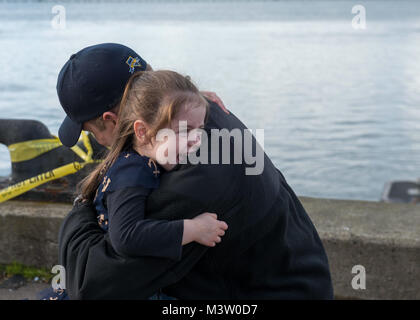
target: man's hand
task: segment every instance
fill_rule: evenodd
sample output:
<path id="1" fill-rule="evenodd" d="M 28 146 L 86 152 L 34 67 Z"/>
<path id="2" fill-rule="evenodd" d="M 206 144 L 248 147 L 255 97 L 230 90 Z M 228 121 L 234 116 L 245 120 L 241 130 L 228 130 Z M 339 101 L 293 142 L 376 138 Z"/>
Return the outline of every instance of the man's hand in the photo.
<path id="1" fill-rule="evenodd" d="M 225 113 L 229 114 L 229 112 L 225 106 L 222 101 L 217 95 L 216 93 L 208 91 L 201 91 L 200 93 L 207 98 L 212 101 L 219 105 L 219 106 Z"/>

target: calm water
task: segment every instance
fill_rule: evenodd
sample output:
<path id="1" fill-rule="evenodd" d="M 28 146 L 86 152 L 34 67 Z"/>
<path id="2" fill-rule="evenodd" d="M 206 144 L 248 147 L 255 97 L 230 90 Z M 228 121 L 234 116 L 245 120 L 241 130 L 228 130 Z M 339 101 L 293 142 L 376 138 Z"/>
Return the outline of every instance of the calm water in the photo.
<path id="1" fill-rule="evenodd" d="M 28 118 L 42 120 L 55 135 L 64 116 L 56 96 L 55 87 L 57 74 L 70 55 L 85 46 L 103 42 L 120 42 L 133 48 L 156 69 L 171 69 L 190 75 L 200 89 L 216 91 L 228 107 L 252 129 L 265 128 L 265 149 L 298 195 L 332 198 L 379 200 L 385 181 L 397 179 L 414 179 L 420 176 L 420 4 L 415 1 L 360 1 L 198 2 L 177 2 L 97 3 L 63 2 L 66 10 L 66 30 L 56 30 L 51 27 L 53 2 L 41 3 L 10 3 L 0 1 L 0 118 Z M 357 3 L 366 7 L 367 29 L 353 30 L 351 8 Z M 11 171 L 6 147 L 0 145 L 0 175 L 6 175 Z"/>

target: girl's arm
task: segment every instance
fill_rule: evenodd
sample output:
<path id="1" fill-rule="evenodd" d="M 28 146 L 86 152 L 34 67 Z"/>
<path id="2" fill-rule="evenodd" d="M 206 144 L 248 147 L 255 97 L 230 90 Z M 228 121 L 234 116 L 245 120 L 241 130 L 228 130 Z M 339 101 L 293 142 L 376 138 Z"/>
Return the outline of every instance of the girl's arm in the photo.
<path id="1" fill-rule="evenodd" d="M 147 197 L 150 192 L 150 189 L 139 187 L 130 187 L 114 191 L 106 195 L 109 219 L 109 234 L 111 242 L 116 252 L 122 255 L 131 256 L 150 256 L 170 258 L 176 260 L 180 259 L 182 252 L 182 245 L 195 241 L 203 245 L 212 246 L 221 241 L 221 236 L 223 236 L 227 227 L 226 223 L 217 220 L 217 215 L 212 213 L 204 213 L 192 219 L 168 221 L 169 220 L 154 220 L 145 218 L 145 206 Z"/>
<path id="2" fill-rule="evenodd" d="M 184 225 L 183 220 L 174 220 L 176 221 L 145 219 L 145 208 L 147 197 L 152 190 L 146 188 L 137 186 L 119 189 L 112 192 L 106 193 L 106 203 L 108 211 L 109 223 L 108 231 L 111 243 L 115 251 L 122 256 L 148 256 L 168 258 L 174 260 L 179 260 L 182 253 L 182 242 Z"/>

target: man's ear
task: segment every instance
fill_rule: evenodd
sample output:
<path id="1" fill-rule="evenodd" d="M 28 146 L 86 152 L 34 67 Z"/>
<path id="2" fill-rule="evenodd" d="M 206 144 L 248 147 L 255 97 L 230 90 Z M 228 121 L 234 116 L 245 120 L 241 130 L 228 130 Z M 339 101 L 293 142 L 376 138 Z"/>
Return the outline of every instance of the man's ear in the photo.
<path id="1" fill-rule="evenodd" d="M 103 113 L 102 117 L 104 121 L 111 121 L 115 126 L 117 123 L 118 117 L 114 112 L 110 111 Z"/>
<path id="2" fill-rule="evenodd" d="M 138 140 L 143 143 L 144 142 L 146 138 L 146 134 L 148 127 L 146 123 L 142 120 L 136 120 L 133 125 L 134 132 Z"/>

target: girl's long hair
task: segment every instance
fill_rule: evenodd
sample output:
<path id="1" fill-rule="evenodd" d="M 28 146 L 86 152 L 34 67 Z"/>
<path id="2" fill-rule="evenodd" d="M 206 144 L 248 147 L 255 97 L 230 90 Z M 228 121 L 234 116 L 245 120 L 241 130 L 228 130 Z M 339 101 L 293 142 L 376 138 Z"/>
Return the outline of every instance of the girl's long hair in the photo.
<path id="1" fill-rule="evenodd" d="M 166 128 L 170 126 L 171 122 L 176 116 L 181 107 L 187 103 L 193 106 L 204 106 L 208 112 L 208 103 L 191 81 L 188 76 L 184 76 L 172 71 L 160 70 L 158 71 L 141 71 L 134 74 L 129 80 L 125 88 L 120 104 L 118 120 L 112 145 L 104 161 L 97 166 L 87 177 L 80 182 L 78 189 L 80 190 L 82 199 L 92 201 L 101 182 L 106 172 L 115 161 L 121 152 L 133 145 L 135 137 L 134 128 L 134 121 L 141 119 L 147 123 L 150 128 L 146 134 L 146 143 L 151 142 L 160 129 Z"/>

